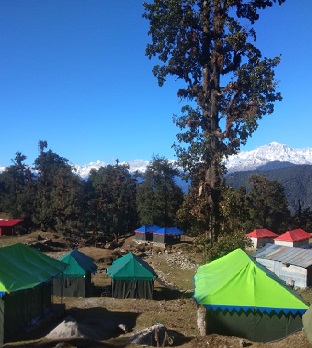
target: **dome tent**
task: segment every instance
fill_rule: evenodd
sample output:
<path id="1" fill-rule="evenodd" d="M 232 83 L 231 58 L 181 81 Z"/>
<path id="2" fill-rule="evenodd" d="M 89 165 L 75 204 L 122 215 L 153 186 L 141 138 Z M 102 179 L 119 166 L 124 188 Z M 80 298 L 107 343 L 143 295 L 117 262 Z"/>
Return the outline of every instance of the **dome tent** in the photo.
<path id="1" fill-rule="evenodd" d="M 194 298 L 198 304 L 204 306 L 206 310 L 205 320 L 207 334 L 215 333 L 246 338 L 256 342 L 268 342 L 282 338 L 302 328 L 302 316 L 308 308 L 299 295 L 278 278 L 241 249 L 236 250 L 208 264 L 199 267 L 194 277 L 195 285 Z"/>
<path id="2" fill-rule="evenodd" d="M 154 281 L 156 274 L 151 266 L 140 257 L 130 252 L 122 257 L 114 261 L 112 265 L 107 269 L 107 273 L 112 279 L 112 297 L 119 298 L 136 298 L 153 299 Z"/>

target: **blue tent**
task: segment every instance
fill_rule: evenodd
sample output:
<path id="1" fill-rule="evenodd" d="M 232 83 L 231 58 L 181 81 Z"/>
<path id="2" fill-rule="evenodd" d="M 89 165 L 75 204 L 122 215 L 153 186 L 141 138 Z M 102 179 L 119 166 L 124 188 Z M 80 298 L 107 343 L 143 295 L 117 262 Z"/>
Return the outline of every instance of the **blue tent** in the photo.
<path id="1" fill-rule="evenodd" d="M 155 225 L 144 225 L 134 231 L 137 232 L 146 233 L 151 233 L 157 230 L 161 229 L 161 227 L 157 225 L 153 224 Z"/>
<path id="2" fill-rule="evenodd" d="M 180 241 L 181 235 L 185 234 L 184 233 L 183 231 L 176 227 L 164 227 L 154 232 L 153 237 L 153 241 L 156 242 L 161 243 L 165 243 L 172 244 Z"/>
<path id="3" fill-rule="evenodd" d="M 153 241 L 153 233 L 161 228 L 160 226 L 153 224 L 155 225 L 144 225 L 134 231 L 136 235 L 136 240 L 151 241 Z"/>

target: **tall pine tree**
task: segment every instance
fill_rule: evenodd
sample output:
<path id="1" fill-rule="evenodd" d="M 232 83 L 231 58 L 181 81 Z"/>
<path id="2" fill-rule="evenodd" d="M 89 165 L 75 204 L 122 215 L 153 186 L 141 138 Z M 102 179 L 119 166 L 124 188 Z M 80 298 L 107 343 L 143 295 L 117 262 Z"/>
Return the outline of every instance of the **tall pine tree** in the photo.
<path id="1" fill-rule="evenodd" d="M 172 226 L 177 224 L 177 212 L 181 205 L 183 200 L 183 193 L 180 187 L 176 184 L 175 179 L 179 174 L 178 170 L 174 166 L 174 165 L 164 158 L 162 158 L 155 156 L 148 166 L 142 178 L 142 182 L 138 184 L 137 191 L 137 206 L 140 223 L 143 225 L 147 224 L 148 225 L 155 224 L 161 226 Z"/>
<path id="2" fill-rule="evenodd" d="M 155 0 L 151 3 L 144 3 L 145 12 L 143 16 L 149 21 L 150 27 L 149 32 L 152 42 L 146 46 L 146 55 L 150 58 L 156 57 L 158 64 L 154 66 L 153 72 L 161 87 L 169 76 L 173 76 L 184 81 L 185 87 L 178 90 L 178 97 L 191 102 L 182 108 L 182 115 L 173 119 L 181 131 L 177 136 L 178 142 L 175 147 L 180 163 L 188 173 L 197 189 L 196 193 L 199 208 L 192 211 L 199 218 L 205 217 L 203 223 L 211 234 L 212 243 L 217 239 L 220 229 L 220 202 L 224 169 L 222 162 L 226 156 L 235 154 L 257 128 L 259 119 L 273 112 L 275 101 L 281 100 L 281 95 L 276 91 L 277 83 L 275 79 L 274 68 L 278 65 L 280 58 L 263 58 L 261 52 L 255 46 L 256 33 L 252 26 L 259 18 L 259 12 L 275 3 L 283 4 L 284 0 Z"/>

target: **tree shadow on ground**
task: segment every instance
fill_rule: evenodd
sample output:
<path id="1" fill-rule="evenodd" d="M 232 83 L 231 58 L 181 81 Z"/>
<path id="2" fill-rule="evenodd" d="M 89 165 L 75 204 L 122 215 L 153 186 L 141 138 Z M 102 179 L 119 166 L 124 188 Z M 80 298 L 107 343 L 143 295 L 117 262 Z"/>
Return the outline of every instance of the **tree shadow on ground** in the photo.
<path id="1" fill-rule="evenodd" d="M 122 348 L 127 345 L 118 345 L 118 346 L 111 344 L 90 339 L 84 338 L 70 338 L 72 339 L 51 340 L 47 341 L 43 339 L 43 340 L 24 342 L 19 343 L 15 344 L 5 344 L 2 348 L 29 348 L 34 347 L 39 348 L 57 348 L 55 347 L 62 348 Z"/>
<path id="2" fill-rule="evenodd" d="M 185 291 L 177 289 L 171 289 L 167 287 L 160 287 L 156 289 L 154 289 L 154 300 L 158 301 L 167 300 L 173 300 L 180 299 L 184 298 L 189 299 L 193 297 L 193 292 Z"/>
<path id="3" fill-rule="evenodd" d="M 60 319 L 52 321 L 46 325 L 34 330 L 23 338 L 24 341 L 7 343 L 4 347 L 55 347 L 57 343 L 64 342 L 67 344 L 59 346 L 68 348 L 73 347 L 114 347 L 116 346 L 101 342 L 120 336 L 123 332 L 119 327 L 120 324 L 124 324 L 130 332 L 134 329 L 137 319 L 140 313 L 126 312 L 113 312 L 101 307 L 95 307 L 93 308 L 72 308 L 66 311 Z M 66 326 L 69 322 L 77 324 L 75 326 Z M 72 334 L 76 332 L 84 337 L 79 337 Z M 45 337 L 49 334 L 49 338 Z"/>

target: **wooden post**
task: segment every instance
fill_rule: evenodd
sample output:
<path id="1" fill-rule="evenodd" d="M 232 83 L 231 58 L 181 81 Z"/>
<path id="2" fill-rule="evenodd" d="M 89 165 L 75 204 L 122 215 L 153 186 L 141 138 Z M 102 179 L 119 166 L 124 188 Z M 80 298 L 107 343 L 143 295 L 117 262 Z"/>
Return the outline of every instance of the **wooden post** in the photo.
<path id="1" fill-rule="evenodd" d="M 197 314 L 197 323 L 199 331 L 200 336 L 206 336 L 206 309 L 203 305 L 199 305 L 198 307 Z"/>

